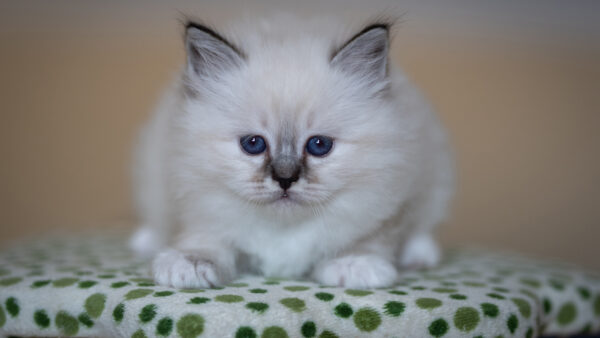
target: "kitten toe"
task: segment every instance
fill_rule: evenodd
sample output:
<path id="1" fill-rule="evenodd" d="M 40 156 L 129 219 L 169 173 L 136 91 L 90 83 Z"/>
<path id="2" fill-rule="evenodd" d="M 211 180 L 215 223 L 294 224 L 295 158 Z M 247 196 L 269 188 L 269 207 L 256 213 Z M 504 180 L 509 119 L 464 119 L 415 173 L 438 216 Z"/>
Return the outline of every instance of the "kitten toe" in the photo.
<path id="1" fill-rule="evenodd" d="M 427 235 L 421 235 L 412 238 L 407 242 L 400 259 L 400 264 L 403 268 L 412 269 L 430 268 L 438 264 L 441 254 L 438 246 L 431 236 Z"/>
<path id="2" fill-rule="evenodd" d="M 218 273 L 217 266 L 210 260 L 199 257 L 192 254 L 188 254 L 170 249 L 160 253 L 154 260 L 152 269 L 156 284 L 171 286 L 177 288 L 212 288 L 223 283 Z"/>
<path id="3" fill-rule="evenodd" d="M 313 273 L 315 279 L 321 283 L 327 285 L 333 285 L 343 287 L 364 289 L 365 288 L 373 288 L 390 286 L 397 280 L 397 270 L 390 262 L 380 257 L 373 255 L 360 255 L 358 256 L 347 256 L 320 263 L 315 269 Z"/>

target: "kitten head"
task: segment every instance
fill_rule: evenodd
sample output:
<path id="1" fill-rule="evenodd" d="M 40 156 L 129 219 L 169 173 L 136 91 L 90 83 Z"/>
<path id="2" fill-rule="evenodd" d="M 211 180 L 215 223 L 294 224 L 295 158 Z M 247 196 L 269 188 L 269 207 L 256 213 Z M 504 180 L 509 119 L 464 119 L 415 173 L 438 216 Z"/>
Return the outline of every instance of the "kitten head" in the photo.
<path id="1" fill-rule="evenodd" d="M 300 214 L 330 209 L 328 204 L 348 207 L 360 200 L 399 196 L 408 155 L 412 152 L 410 145 L 411 124 L 398 109 L 397 99 L 391 92 L 392 84 L 388 59 L 390 25 L 382 23 L 372 24 L 343 40 L 323 34 L 285 34 L 280 31 L 262 31 L 241 37 L 234 43 L 207 27 L 190 22 L 186 29 L 187 64 L 184 74 L 186 93 L 184 108 L 177 120 L 183 142 L 186 173 L 188 189 L 222 189 L 256 209 L 283 214 Z"/>

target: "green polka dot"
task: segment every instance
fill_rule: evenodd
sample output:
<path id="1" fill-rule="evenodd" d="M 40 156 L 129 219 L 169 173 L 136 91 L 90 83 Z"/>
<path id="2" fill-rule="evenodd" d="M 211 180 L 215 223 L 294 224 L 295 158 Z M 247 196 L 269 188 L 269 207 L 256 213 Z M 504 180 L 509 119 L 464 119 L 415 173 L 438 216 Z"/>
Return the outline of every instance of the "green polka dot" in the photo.
<path id="1" fill-rule="evenodd" d="M 406 295 L 408 294 L 404 291 L 396 290 L 392 290 L 388 292 L 391 294 L 398 295 Z"/>
<path id="2" fill-rule="evenodd" d="M 130 278 L 129 280 L 136 283 L 152 283 L 155 282 L 151 279 L 147 278 L 141 278 L 137 277 L 135 278 Z"/>
<path id="3" fill-rule="evenodd" d="M 330 301 L 334 299 L 334 295 L 329 293 L 323 292 L 318 292 L 320 293 L 316 293 L 315 296 L 318 299 L 324 301 Z"/>
<path id="4" fill-rule="evenodd" d="M 533 334 L 533 330 L 531 327 L 527 330 L 526 335 L 525 337 L 528 338 L 532 338 Z"/>
<path id="5" fill-rule="evenodd" d="M 421 290 L 426 290 L 426 288 L 422 286 L 415 286 L 411 287 L 412 290 L 423 291 Z"/>
<path id="6" fill-rule="evenodd" d="M 349 289 L 345 290 L 345 293 L 352 296 L 356 296 L 361 297 L 373 294 L 373 292 L 372 291 L 353 289 Z"/>
<path id="7" fill-rule="evenodd" d="M 156 328 L 156 331 L 157 335 L 162 336 L 167 336 L 171 334 L 173 327 L 173 321 L 172 319 L 168 317 L 164 317 L 158 321 Z"/>
<path id="8" fill-rule="evenodd" d="M 460 294 L 453 294 L 449 296 L 451 298 L 457 300 L 466 300 L 467 298 L 467 296 Z"/>
<path id="9" fill-rule="evenodd" d="M 115 282 L 110 285 L 112 289 L 113 288 L 120 288 L 128 285 L 131 283 L 124 281 L 118 281 L 120 282 Z"/>
<path id="10" fill-rule="evenodd" d="M 117 277 L 113 274 L 101 274 L 103 275 L 99 275 L 96 277 L 103 279 L 109 279 Z"/>
<path id="11" fill-rule="evenodd" d="M 435 320 L 429 325 L 428 329 L 430 334 L 435 337 L 440 337 L 444 336 L 447 332 L 449 328 L 449 326 L 445 319 L 440 318 L 440 319 Z"/>
<path id="12" fill-rule="evenodd" d="M 215 300 L 221 302 L 228 303 L 232 303 L 241 302 L 245 299 L 241 296 L 228 294 L 226 295 L 220 295 L 215 297 Z"/>
<path id="13" fill-rule="evenodd" d="M 21 277 L 12 277 L 8 278 L 0 279 L 0 286 L 10 286 L 18 283 L 23 280 L 22 279 Z"/>
<path id="14" fill-rule="evenodd" d="M 34 321 L 39 328 L 43 329 L 49 327 L 50 323 L 50 319 L 45 310 L 36 310 L 33 315 Z M 2 326 L 1 324 L 0 327 Z"/>
<path id="15" fill-rule="evenodd" d="M 499 287 L 494 287 L 492 290 L 503 293 L 507 293 L 511 291 L 505 288 Z"/>
<path id="16" fill-rule="evenodd" d="M 125 304 L 121 303 L 114 308 L 113 313 L 113 317 L 115 321 L 115 322 L 119 323 L 123 320 L 125 308 Z"/>
<path id="17" fill-rule="evenodd" d="M 334 308 L 334 313 L 339 317 L 344 318 L 348 318 L 353 315 L 353 310 L 351 306 L 349 304 L 345 303 L 341 303 Z"/>
<path id="18" fill-rule="evenodd" d="M 533 300 L 535 302 L 539 301 L 538 300 L 538 295 L 530 290 L 524 289 L 520 290 L 519 291 L 519 292 L 527 296 Z"/>
<path id="19" fill-rule="evenodd" d="M 257 335 L 254 329 L 250 328 L 252 327 L 243 326 L 243 327 L 238 328 L 237 332 L 236 330 L 235 338 L 255 338 L 258 336 Z"/>
<path id="20" fill-rule="evenodd" d="M 303 291 L 309 290 L 310 288 L 306 286 L 287 286 L 283 289 L 294 292 Z"/>
<path id="21" fill-rule="evenodd" d="M 499 308 L 495 304 L 489 303 L 482 303 L 481 306 L 482 311 L 484 315 L 485 316 L 493 318 L 497 317 L 497 316 L 499 313 Z"/>
<path id="22" fill-rule="evenodd" d="M 508 319 L 507 322 L 507 326 L 512 335 L 513 334 L 514 334 L 519 324 L 518 318 L 516 315 L 512 314 L 511 314 Z"/>
<path id="23" fill-rule="evenodd" d="M 519 298 L 511 298 L 512 302 L 518 307 L 519 311 L 524 318 L 529 318 L 531 315 L 531 308 L 530 304 L 526 300 Z"/>
<path id="24" fill-rule="evenodd" d="M 499 294 L 495 293 L 488 293 L 487 296 L 491 298 L 502 300 L 506 299 L 505 298 L 505 297 Z"/>
<path id="25" fill-rule="evenodd" d="M 191 298 L 189 302 L 186 303 L 190 304 L 202 304 L 206 303 L 210 301 L 210 298 L 200 297 L 193 297 L 195 298 Z"/>
<path id="26" fill-rule="evenodd" d="M 453 293 L 458 291 L 456 289 L 448 288 L 435 288 L 431 290 L 439 293 Z"/>
<path id="27" fill-rule="evenodd" d="M 600 295 L 597 295 L 594 301 L 594 312 L 596 316 L 600 316 Z"/>
<path id="28" fill-rule="evenodd" d="M 255 289 L 250 289 L 249 292 L 258 294 L 267 293 L 267 290 L 265 289 L 257 288 L 253 288 Z"/>
<path id="29" fill-rule="evenodd" d="M 464 281 L 466 282 L 463 282 L 463 285 L 471 287 L 486 287 L 487 285 L 487 284 L 479 282 L 468 281 Z"/>
<path id="30" fill-rule="evenodd" d="M 140 330 L 135 331 L 131 337 L 132 338 L 147 338 L 147 337 L 142 329 L 138 329 Z"/>
<path id="31" fill-rule="evenodd" d="M 19 303 L 16 298 L 12 297 L 9 297 L 6 301 L 5 303 L 7 312 L 8 312 L 11 317 L 17 317 L 20 311 Z"/>
<path id="32" fill-rule="evenodd" d="M 106 299 L 106 295 L 99 293 L 97 293 L 92 295 L 87 298 L 84 305 L 85 309 L 90 316 L 94 318 L 98 318 L 104 310 Z"/>
<path id="33" fill-rule="evenodd" d="M 400 302 L 392 301 L 388 301 L 384 306 L 384 313 L 391 316 L 397 317 L 401 315 L 404 311 L 406 307 L 404 303 Z"/>
<path id="34" fill-rule="evenodd" d="M 62 278 L 52 282 L 52 284 L 54 287 L 61 288 L 70 286 L 74 284 L 80 280 L 77 278 Z"/>
<path id="35" fill-rule="evenodd" d="M 3 327 L 6 321 L 6 316 L 4 311 L 1 305 L 0 307 L 0 328 Z"/>
<path id="36" fill-rule="evenodd" d="M 422 309 L 426 309 L 428 310 L 436 308 L 442 305 L 442 303 L 440 300 L 433 298 L 418 298 L 415 303 L 418 307 Z"/>
<path id="37" fill-rule="evenodd" d="M 246 283 L 233 283 L 226 285 L 229 287 L 234 287 L 238 288 L 242 287 L 246 287 L 250 286 Z"/>
<path id="38" fill-rule="evenodd" d="M 302 336 L 307 338 L 314 337 L 316 334 L 316 325 L 315 323 L 311 321 L 307 321 L 302 325 L 301 330 Z"/>
<path id="39" fill-rule="evenodd" d="M 81 313 L 78 317 L 79 322 L 88 328 L 90 328 L 94 326 L 94 323 L 87 313 Z"/>
<path id="40" fill-rule="evenodd" d="M 560 281 L 554 279 L 550 279 L 548 282 L 549 285 L 553 288 L 559 291 L 563 291 L 565 287 L 564 283 Z"/>
<path id="41" fill-rule="evenodd" d="M 142 308 L 138 316 L 141 322 L 144 323 L 151 322 L 149 321 L 153 320 L 156 315 L 157 311 L 157 306 L 154 304 L 148 304 Z"/>
<path id="42" fill-rule="evenodd" d="M 304 301 L 298 298 L 285 298 L 281 300 L 280 299 L 280 303 L 291 310 L 295 312 L 300 312 L 304 311 L 306 307 Z"/>
<path id="43" fill-rule="evenodd" d="M 523 284 L 532 287 L 536 288 L 540 288 L 541 286 L 541 282 L 535 279 L 531 278 L 521 278 L 520 281 Z"/>
<path id="44" fill-rule="evenodd" d="M 176 325 L 177 329 L 177 333 L 183 338 L 194 338 L 202 334 L 204 327 L 204 318 L 197 314 L 187 314 L 179 319 Z"/>
<path id="45" fill-rule="evenodd" d="M 461 307 L 455 312 L 454 319 L 454 323 L 455 327 L 461 331 L 465 332 L 469 332 L 473 330 L 478 324 L 480 320 L 479 312 L 474 308 L 470 307 Z"/>
<path id="46" fill-rule="evenodd" d="M 205 290 L 203 289 L 180 289 L 182 290 L 177 290 L 181 293 L 198 293 L 205 292 Z"/>
<path id="47" fill-rule="evenodd" d="M 328 330 L 324 330 L 319 336 L 319 338 L 338 338 L 340 337 L 333 332 Z"/>
<path id="48" fill-rule="evenodd" d="M 281 284 L 277 281 L 267 281 L 262 284 L 266 285 L 276 285 Z"/>
<path id="49" fill-rule="evenodd" d="M 580 333 L 582 335 L 590 335 L 592 330 L 592 325 L 593 324 L 589 323 L 585 325 L 585 326 Z"/>
<path id="50" fill-rule="evenodd" d="M 354 314 L 353 318 L 355 326 L 361 331 L 365 332 L 369 332 L 373 331 L 377 329 L 381 323 L 381 318 L 378 312 L 373 309 L 369 308 L 361 308 Z"/>
<path id="51" fill-rule="evenodd" d="M 548 298 L 544 298 L 543 301 L 543 306 L 544 312 L 545 314 L 549 314 L 551 312 L 552 308 L 552 303 Z"/>
<path id="52" fill-rule="evenodd" d="M 269 307 L 269 305 L 265 303 L 259 302 L 251 302 L 247 304 L 246 303 L 246 308 L 247 308 L 255 312 L 257 312 L 261 314 L 265 312 Z"/>
<path id="53" fill-rule="evenodd" d="M 36 289 L 34 288 L 39 288 L 47 285 L 51 283 L 51 280 L 38 280 L 33 282 L 30 287 Z"/>
<path id="54" fill-rule="evenodd" d="M 78 284 L 78 287 L 84 289 L 89 288 L 97 284 L 97 282 L 95 281 L 89 280 L 85 280 L 87 281 L 83 281 Z"/>
<path id="55" fill-rule="evenodd" d="M 578 287 L 577 290 L 578 293 L 582 299 L 587 300 L 591 298 L 591 293 L 588 288 L 582 287 Z"/>
<path id="56" fill-rule="evenodd" d="M 0 276 L 4 276 L 10 274 L 10 271 L 6 269 L 2 268 L 0 270 Z"/>
<path id="57" fill-rule="evenodd" d="M 57 312 L 55 319 L 55 324 L 58 329 L 63 335 L 67 336 L 71 336 L 76 335 L 79 329 L 79 324 L 78 320 L 64 311 Z"/>
<path id="58" fill-rule="evenodd" d="M 288 336 L 287 332 L 282 328 L 277 326 L 270 326 L 272 327 L 267 327 L 263 332 L 261 336 L 261 338 L 287 338 Z"/>
<path id="59" fill-rule="evenodd" d="M 127 300 L 131 300 L 145 297 L 150 294 L 154 292 L 153 291 L 152 289 L 135 289 L 130 291 L 123 297 Z"/>
<path id="60" fill-rule="evenodd" d="M 560 326 L 564 326 L 569 324 L 572 323 L 575 319 L 577 315 L 577 309 L 575 305 L 571 302 L 564 304 L 559 310 L 557 317 L 557 322 Z"/>
<path id="61" fill-rule="evenodd" d="M 153 296 L 156 297 L 165 297 L 173 295 L 176 292 L 170 291 L 158 291 L 160 292 L 155 292 Z"/>

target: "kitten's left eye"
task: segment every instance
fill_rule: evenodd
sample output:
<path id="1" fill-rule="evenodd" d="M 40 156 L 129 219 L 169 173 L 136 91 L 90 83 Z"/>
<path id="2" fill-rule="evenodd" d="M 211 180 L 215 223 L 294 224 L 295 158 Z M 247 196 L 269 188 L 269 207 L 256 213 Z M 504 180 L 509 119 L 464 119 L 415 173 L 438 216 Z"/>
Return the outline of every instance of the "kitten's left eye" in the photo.
<path id="1" fill-rule="evenodd" d="M 317 135 L 319 136 L 314 136 L 310 138 L 307 142 L 306 147 L 306 151 L 310 154 L 314 156 L 319 156 L 317 157 L 323 156 L 330 152 L 332 148 L 333 144 L 333 139 L 329 137 L 325 136 Z"/>
<path id="2" fill-rule="evenodd" d="M 255 155 L 262 153 L 266 150 L 266 143 L 263 137 L 256 135 L 247 135 L 240 138 L 240 143 L 242 147 L 248 154 Z"/>

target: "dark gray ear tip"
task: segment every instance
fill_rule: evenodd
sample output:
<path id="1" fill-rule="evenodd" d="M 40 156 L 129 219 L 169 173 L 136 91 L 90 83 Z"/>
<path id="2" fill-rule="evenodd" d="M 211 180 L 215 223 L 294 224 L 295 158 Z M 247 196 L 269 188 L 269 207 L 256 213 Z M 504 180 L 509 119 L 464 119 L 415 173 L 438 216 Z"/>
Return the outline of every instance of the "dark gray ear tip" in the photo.
<path id="1" fill-rule="evenodd" d="M 186 38 L 187 37 L 191 35 L 195 35 L 195 33 L 203 33 L 209 36 L 222 41 L 226 40 L 220 36 L 216 31 L 207 26 L 196 22 L 190 21 L 188 21 L 185 25 Z"/>
<path id="2" fill-rule="evenodd" d="M 356 35 L 361 35 L 367 32 L 374 30 L 374 31 L 381 30 L 385 32 L 385 33 L 389 33 L 391 25 L 387 23 L 376 23 L 367 26 L 360 32 Z"/>
<path id="3" fill-rule="evenodd" d="M 246 57 L 243 51 L 214 30 L 210 26 L 193 21 L 187 21 L 185 24 L 185 39 L 188 44 L 190 40 L 192 41 L 196 39 L 202 40 L 203 39 L 215 40 L 229 47 L 241 57 L 246 59 Z"/>

